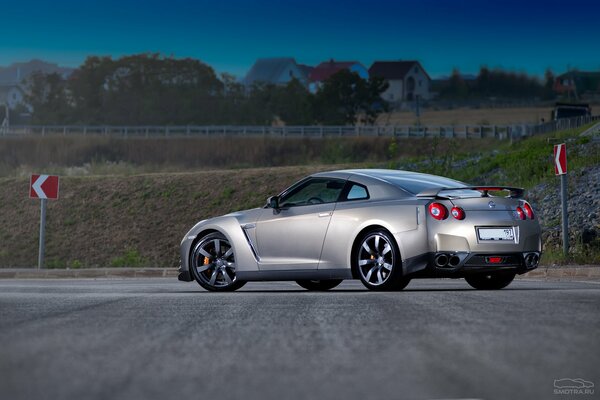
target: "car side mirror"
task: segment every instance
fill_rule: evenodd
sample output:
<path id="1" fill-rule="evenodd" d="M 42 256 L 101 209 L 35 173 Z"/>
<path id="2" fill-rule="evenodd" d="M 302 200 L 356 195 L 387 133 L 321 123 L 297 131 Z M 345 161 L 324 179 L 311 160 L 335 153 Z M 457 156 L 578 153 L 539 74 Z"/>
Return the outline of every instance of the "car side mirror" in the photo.
<path id="1" fill-rule="evenodd" d="M 268 207 L 278 210 L 280 208 L 279 205 L 279 197 L 277 196 L 271 196 L 273 197 L 269 197 L 267 200 Z"/>

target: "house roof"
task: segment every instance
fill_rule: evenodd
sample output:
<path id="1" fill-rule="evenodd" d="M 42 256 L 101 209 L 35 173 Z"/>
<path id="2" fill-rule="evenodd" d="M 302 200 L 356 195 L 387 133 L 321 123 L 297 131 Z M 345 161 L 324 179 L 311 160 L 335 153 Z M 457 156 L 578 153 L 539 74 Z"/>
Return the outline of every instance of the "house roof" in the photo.
<path id="1" fill-rule="evenodd" d="M 314 69 L 314 67 L 308 65 L 302 64 L 297 64 L 299 68 L 306 77 L 308 78 Z"/>
<path id="2" fill-rule="evenodd" d="M 600 71 L 570 71 L 557 76 L 556 79 L 575 78 L 600 78 Z"/>
<path id="3" fill-rule="evenodd" d="M 404 79 L 408 72 L 417 64 L 424 72 L 428 79 L 431 80 L 431 79 L 425 70 L 418 61 L 411 60 L 413 61 L 376 61 L 369 69 L 369 75 L 380 77 L 390 80 L 395 80 Z"/>
<path id="4" fill-rule="evenodd" d="M 355 65 L 359 63 L 355 61 L 343 61 L 343 62 L 331 60 L 329 61 L 323 62 L 316 66 L 312 71 L 309 77 L 309 82 L 316 82 L 323 81 L 327 79 L 332 75 L 344 69 L 348 69 Z"/>
<path id="5" fill-rule="evenodd" d="M 257 60 L 247 74 L 244 80 L 244 84 L 251 84 L 255 82 L 260 82 L 277 83 L 279 78 L 284 70 L 292 64 L 302 73 L 302 68 L 299 68 L 294 58 L 288 57 L 284 57 L 280 58 L 265 58 Z"/>
<path id="6" fill-rule="evenodd" d="M 35 59 L 28 62 L 20 62 L 14 63 L 6 67 L 0 67 L 0 84 L 13 84 L 22 83 L 22 81 L 36 72 L 49 73 L 57 73 L 64 77 L 68 77 L 74 70 L 73 68 L 61 67 L 56 64 Z"/>

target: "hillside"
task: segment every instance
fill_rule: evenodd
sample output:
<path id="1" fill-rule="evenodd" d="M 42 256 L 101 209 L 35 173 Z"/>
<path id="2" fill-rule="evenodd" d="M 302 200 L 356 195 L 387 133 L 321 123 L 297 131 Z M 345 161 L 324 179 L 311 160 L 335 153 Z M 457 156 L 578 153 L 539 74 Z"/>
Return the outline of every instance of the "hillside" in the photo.
<path id="1" fill-rule="evenodd" d="M 150 266 L 173 267 L 178 263 L 178 245 L 184 234 L 196 221 L 244 207 L 263 206 L 267 197 L 276 193 L 303 176 L 323 168 L 284 167 L 275 169 L 261 169 L 125 176 L 79 177 L 66 177 L 61 180 L 60 200 L 48 202 L 46 232 L 47 236 L 46 255 L 48 267 Z M 26 267 L 36 265 L 40 206 L 39 200 L 28 199 L 28 178 L 7 178 L 0 180 L 0 267 Z"/>
<path id="2" fill-rule="evenodd" d="M 60 201 L 50 201 L 48 206 L 46 259 L 48 267 L 139 266 L 175 267 L 178 262 L 178 244 L 184 234 L 196 221 L 235 210 L 261 206 L 268 196 L 275 194 L 303 176 L 316 171 L 336 168 L 340 165 L 321 165 L 166 173 L 81 176 L 66 176 L 61 178 Z M 390 141 L 380 161 L 359 166 L 384 167 L 388 166 L 440 174 L 477 184 L 506 184 L 522 186 L 529 190 L 528 196 L 544 228 L 545 262 L 564 262 L 559 255 L 560 246 L 558 230 L 560 226 L 559 179 L 554 177 L 552 163 L 552 143 L 564 141 L 568 142 L 571 196 L 569 202 L 573 251 L 572 260 L 586 263 L 600 263 L 600 143 L 578 135 L 578 130 L 544 137 L 535 137 L 512 144 L 504 143 L 495 146 L 495 150 L 472 151 L 465 153 L 447 151 L 449 147 L 472 146 L 474 141 L 432 141 L 427 153 L 420 157 L 401 156 L 405 141 Z M 28 176 L 0 178 L 0 267 L 28 267 L 36 264 L 39 220 L 39 201 L 27 198 Z"/>

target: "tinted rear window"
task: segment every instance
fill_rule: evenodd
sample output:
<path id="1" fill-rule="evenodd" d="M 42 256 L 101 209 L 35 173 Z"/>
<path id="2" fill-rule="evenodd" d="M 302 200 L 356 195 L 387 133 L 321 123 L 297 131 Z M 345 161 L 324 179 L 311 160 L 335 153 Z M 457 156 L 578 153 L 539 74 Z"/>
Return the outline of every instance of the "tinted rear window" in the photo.
<path id="1" fill-rule="evenodd" d="M 427 189 L 447 187 L 454 188 L 467 187 L 465 183 L 447 178 L 431 176 L 418 177 L 388 176 L 382 176 L 383 179 L 396 186 L 415 195 Z M 468 192 L 474 192 L 473 195 L 480 195 L 480 192 L 469 190 Z M 461 193 L 462 195 L 466 195 L 467 193 Z M 459 191 L 462 192 L 467 192 L 467 191 Z"/>

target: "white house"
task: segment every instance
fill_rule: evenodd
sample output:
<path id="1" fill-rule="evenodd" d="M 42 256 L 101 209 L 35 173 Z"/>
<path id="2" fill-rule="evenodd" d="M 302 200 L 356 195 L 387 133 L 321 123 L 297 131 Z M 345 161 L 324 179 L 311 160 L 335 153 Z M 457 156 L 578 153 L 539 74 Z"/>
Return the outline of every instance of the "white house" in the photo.
<path id="1" fill-rule="evenodd" d="M 264 58 L 257 60 L 251 68 L 242 82 L 248 86 L 257 83 L 269 83 L 277 85 L 285 85 L 293 79 L 298 79 L 305 87 L 308 83 L 308 75 L 309 71 L 307 67 L 296 63 L 295 58 Z"/>
<path id="2" fill-rule="evenodd" d="M 431 98 L 430 88 L 431 84 L 431 79 L 427 73 L 418 61 L 376 61 L 369 69 L 369 75 L 372 77 L 380 77 L 385 79 L 389 84 L 389 88 L 382 94 L 382 98 L 391 103 L 396 103 L 415 100 L 418 95 L 420 99 L 427 100 Z"/>
<path id="3" fill-rule="evenodd" d="M 18 104 L 24 104 L 24 92 L 20 85 L 16 84 L 0 84 L 0 106 L 8 105 L 9 109 L 14 110 Z"/>
<path id="4" fill-rule="evenodd" d="M 0 67 L 0 108 L 7 104 L 12 111 L 16 108 L 18 104 L 24 104 L 28 109 L 32 108 L 25 103 L 25 90 L 27 90 L 27 85 L 26 81 L 34 73 L 39 72 L 47 74 L 56 73 L 66 79 L 73 72 L 73 68 L 61 67 L 56 64 L 34 59 L 27 62 L 20 62 L 14 63 L 6 67 Z"/>

